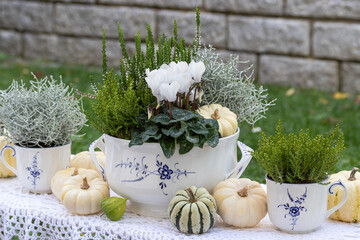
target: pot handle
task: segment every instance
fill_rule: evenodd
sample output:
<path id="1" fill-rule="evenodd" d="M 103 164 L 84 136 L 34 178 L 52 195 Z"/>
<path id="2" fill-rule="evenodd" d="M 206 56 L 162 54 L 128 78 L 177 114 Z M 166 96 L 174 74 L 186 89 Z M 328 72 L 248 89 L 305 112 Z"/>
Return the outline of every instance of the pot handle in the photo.
<path id="1" fill-rule="evenodd" d="M 89 151 L 90 155 L 91 158 L 93 163 L 97 169 L 102 175 L 103 179 L 106 181 L 105 173 L 104 168 L 105 167 L 101 165 L 98 160 L 95 153 L 95 149 L 98 148 L 104 153 L 105 153 L 105 146 L 104 139 L 104 135 L 102 135 L 99 139 L 95 140 L 89 147 Z"/>
<path id="2" fill-rule="evenodd" d="M 242 153 L 242 157 L 238 163 L 236 164 L 235 168 L 231 170 L 228 174 L 225 175 L 225 179 L 234 178 L 240 178 L 240 177 L 250 162 L 250 161 L 252 157 L 251 152 L 253 152 L 253 149 L 252 149 L 243 143 L 239 141 L 238 140 L 237 144 Z"/>
<path id="3" fill-rule="evenodd" d="M 344 188 L 345 195 L 341 202 L 339 203 L 334 207 L 327 211 L 326 215 L 326 219 L 327 218 L 333 213 L 341 207 L 346 201 L 348 197 L 348 191 L 346 187 L 345 187 L 341 181 L 342 180 L 338 180 L 338 181 L 331 183 L 331 184 L 328 189 L 328 193 L 330 194 L 334 194 L 334 192 L 332 190 L 333 187 L 337 185 L 338 185 Z"/>
<path id="4" fill-rule="evenodd" d="M 6 149 L 11 149 L 13 153 L 12 156 L 13 157 L 17 156 L 16 155 L 16 152 L 14 148 L 10 145 L 6 144 L 1 150 L 1 160 L 4 165 L 16 175 L 18 175 L 18 171 L 9 164 L 8 163 L 5 158 L 4 154 Z"/>

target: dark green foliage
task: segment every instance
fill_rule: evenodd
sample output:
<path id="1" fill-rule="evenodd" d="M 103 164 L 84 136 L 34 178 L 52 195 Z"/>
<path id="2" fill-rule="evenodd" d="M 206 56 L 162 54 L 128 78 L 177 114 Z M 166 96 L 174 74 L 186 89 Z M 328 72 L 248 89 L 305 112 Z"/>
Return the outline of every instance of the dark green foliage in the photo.
<path id="1" fill-rule="evenodd" d="M 147 35 L 145 39 L 146 47 L 145 51 L 141 51 L 141 37 L 139 32 L 135 37 L 135 43 L 136 51 L 131 57 L 126 49 L 125 41 L 123 36 L 123 32 L 118 23 L 118 31 L 119 41 L 123 56 L 120 60 L 120 72 L 116 75 L 113 70 L 107 70 L 105 31 L 103 34 L 103 81 L 94 89 L 95 99 L 92 100 L 92 111 L 87 113 L 87 116 L 90 121 L 91 125 L 99 131 L 113 136 L 126 139 L 130 139 L 132 129 L 138 127 L 138 123 L 135 118 L 150 105 L 156 105 L 156 99 L 152 94 L 145 80 L 146 75 L 145 70 L 147 69 L 151 70 L 158 69 L 163 64 L 168 64 L 172 61 L 178 62 L 183 61 L 190 63 L 195 51 L 191 46 L 186 46 L 184 38 L 178 39 L 176 20 L 174 23 L 174 36 L 169 38 L 163 34 L 159 34 L 158 45 L 156 49 L 151 26 L 147 24 Z M 198 33 L 200 25 L 199 12 L 197 9 L 197 24 Z"/>
<path id="2" fill-rule="evenodd" d="M 266 170 L 269 177 L 273 180 L 280 183 L 307 183 L 320 182 L 327 179 L 329 170 L 334 167 L 341 158 L 342 151 L 344 150 L 344 141 L 343 134 L 339 129 L 338 125 L 330 134 L 326 132 L 325 136 L 319 135 L 311 139 L 309 130 L 305 131 L 301 130 L 298 136 L 294 133 L 286 134 L 282 134 L 282 128 L 280 120 L 274 136 L 267 137 L 263 131 L 261 134 L 261 138 L 259 141 L 259 148 L 252 154 L 262 168 Z"/>
<path id="3" fill-rule="evenodd" d="M 128 146 L 141 145 L 145 142 L 152 141 L 157 141 L 159 142 L 165 156 L 169 159 L 175 152 L 175 147 L 177 142 L 179 145 L 179 153 L 184 154 L 190 151 L 194 147 L 203 147 L 205 143 L 214 148 L 219 143 L 219 135 L 218 131 L 219 127 L 217 121 L 213 119 L 206 119 L 196 113 L 186 110 L 173 107 L 172 110 L 172 118 L 170 119 L 168 110 L 163 107 L 163 113 L 160 113 L 148 119 L 145 113 L 138 116 L 137 121 L 139 121 L 139 128 L 133 130 L 131 141 Z"/>

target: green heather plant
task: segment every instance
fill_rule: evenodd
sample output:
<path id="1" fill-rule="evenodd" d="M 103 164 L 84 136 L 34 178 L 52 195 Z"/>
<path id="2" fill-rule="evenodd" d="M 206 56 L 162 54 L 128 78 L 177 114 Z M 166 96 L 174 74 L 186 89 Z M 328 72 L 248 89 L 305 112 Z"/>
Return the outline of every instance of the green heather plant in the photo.
<path id="1" fill-rule="evenodd" d="M 0 91 L 0 121 L 6 130 L 5 133 L 10 140 L 16 144 L 25 147 L 52 147 L 64 145 L 70 142 L 70 138 L 80 130 L 87 121 L 82 109 L 81 101 L 75 97 L 72 90 L 62 82 L 61 77 L 58 83 L 52 76 L 39 79 L 34 75 L 34 80 L 30 82 L 30 88 L 26 87 L 23 81 L 19 82 L 13 81 L 8 89 Z"/>
<path id="2" fill-rule="evenodd" d="M 146 112 L 149 105 L 156 105 L 156 98 L 154 97 L 145 80 L 146 74 L 145 69 L 153 70 L 157 69 L 164 64 L 168 64 L 173 61 L 177 62 L 182 61 L 189 63 L 198 50 L 200 38 L 198 33 L 194 41 L 194 49 L 190 46 L 186 46 L 184 39 L 178 37 L 176 21 L 174 21 L 174 36 L 170 37 L 160 34 L 156 48 L 151 27 L 147 24 L 146 49 L 144 53 L 141 48 L 141 37 L 139 32 L 135 37 L 135 52 L 132 57 L 127 53 L 123 32 L 118 23 L 119 41 L 123 57 L 120 60 L 120 69 L 119 73 L 115 73 L 113 69 L 108 70 L 107 65 L 105 31 L 103 34 L 103 80 L 101 84 L 93 87 L 94 92 L 92 104 L 92 111 L 87 113 L 91 125 L 100 132 L 124 139 L 130 139 L 132 130 L 140 126 L 136 119 L 139 114 Z M 200 21 L 199 12 L 197 9 L 197 26 L 198 32 L 200 27 Z"/>
<path id="3" fill-rule="evenodd" d="M 344 150 L 344 142 L 343 133 L 339 130 L 339 125 L 330 133 L 324 135 L 318 135 L 313 138 L 310 137 L 310 131 L 300 131 L 299 136 L 293 133 L 287 134 L 282 133 L 282 128 L 280 120 L 275 133 L 273 136 L 267 137 L 262 131 L 258 149 L 252 154 L 263 169 L 267 171 L 268 177 L 276 182 L 283 183 L 319 183 L 327 179 L 329 171 L 336 165 L 341 158 L 342 151 Z"/>

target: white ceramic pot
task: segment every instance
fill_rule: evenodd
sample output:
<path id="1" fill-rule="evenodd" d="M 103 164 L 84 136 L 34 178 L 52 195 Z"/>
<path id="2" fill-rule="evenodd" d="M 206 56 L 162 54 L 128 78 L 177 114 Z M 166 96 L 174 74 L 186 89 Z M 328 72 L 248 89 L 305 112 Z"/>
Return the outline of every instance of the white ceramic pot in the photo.
<path id="1" fill-rule="evenodd" d="M 220 139 L 219 143 L 215 148 L 205 145 L 203 149 L 195 147 L 188 153 L 180 155 L 177 148 L 175 153 L 169 160 L 164 156 L 161 148 L 158 143 L 146 143 L 140 146 L 128 147 L 129 141 L 109 136 L 105 134 L 90 145 L 89 151 L 95 166 L 102 172 L 104 177 L 113 191 L 123 197 L 130 198 L 129 206 L 130 210 L 144 216 L 150 216 L 167 217 L 167 211 L 168 205 L 177 190 L 186 188 L 191 185 L 195 185 L 199 187 L 204 187 L 211 191 L 216 184 L 226 178 L 233 177 L 240 177 L 251 159 L 250 153 L 251 149 L 238 141 L 239 130 L 231 136 Z M 99 148 L 106 154 L 105 168 L 97 161 L 94 149 Z M 237 160 L 237 142 L 242 152 L 242 158 L 238 164 Z"/>
<path id="2" fill-rule="evenodd" d="M 18 178 L 24 188 L 32 192 L 39 193 L 51 193 L 51 180 L 57 171 L 65 169 L 69 166 L 71 157 L 71 143 L 62 146 L 46 148 L 26 148 L 16 145 L 15 146 L 7 145 L 1 149 L 2 161 L 4 165 L 17 175 Z M 11 166 L 6 162 L 3 154 L 5 149 L 11 149 L 13 152 L 13 156 L 16 156 L 16 169 Z"/>
<path id="3" fill-rule="evenodd" d="M 316 230 L 324 221 L 327 218 L 344 204 L 348 196 L 348 192 L 345 186 L 339 181 L 329 184 L 328 180 L 324 181 L 323 184 L 314 183 L 304 184 L 290 184 L 286 183 L 280 184 L 266 177 L 267 191 L 267 200 L 269 217 L 272 223 L 281 230 L 290 233 L 306 233 Z M 333 194 L 332 188 L 337 185 L 343 187 L 345 192 L 345 197 L 341 202 L 331 209 L 327 211 L 327 201 L 328 193 Z"/>

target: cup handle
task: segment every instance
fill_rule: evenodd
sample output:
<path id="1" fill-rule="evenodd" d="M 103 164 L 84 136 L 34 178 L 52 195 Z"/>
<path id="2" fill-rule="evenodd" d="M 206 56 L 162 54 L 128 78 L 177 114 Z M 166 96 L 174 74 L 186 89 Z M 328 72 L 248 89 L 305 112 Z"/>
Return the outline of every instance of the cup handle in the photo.
<path id="1" fill-rule="evenodd" d="M 102 175 L 103 179 L 106 181 L 105 173 L 104 168 L 104 166 L 103 166 L 99 163 L 95 153 L 95 149 L 98 148 L 104 153 L 105 153 L 104 135 L 102 135 L 99 139 L 95 140 L 89 147 L 89 151 L 90 155 L 91 158 L 93 163 L 97 169 Z"/>
<path id="2" fill-rule="evenodd" d="M 16 155 L 16 152 L 14 148 L 10 145 L 5 145 L 1 150 L 1 160 L 4 165 L 16 175 L 18 175 L 18 171 L 9 164 L 8 163 L 5 159 L 4 153 L 6 149 L 11 149 L 13 153 L 12 156 L 13 157 L 17 156 Z"/>
<path id="3" fill-rule="evenodd" d="M 239 141 L 238 140 L 237 144 L 242 153 L 242 157 L 238 163 L 236 164 L 235 168 L 231 170 L 228 174 L 225 175 L 225 179 L 234 178 L 240 178 L 240 177 L 250 162 L 250 161 L 252 157 L 251 152 L 253 152 L 253 149 L 252 149 L 243 143 Z"/>
<path id="4" fill-rule="evenodd" d="M 339 203 L 334 207 L 327 211 L 326 215 L 326 219 L 327 218 L 333 213 L 341 207 L 346 201 L 348 197 L 348 191 L 346 187 L 345 187 L 341 181 L 342 180 L 337 180 L 339 181 L 334 182 L 330 185 L 328 190 L 329 194 L 334 194 L 334 191 L 333 193 L 332 188 L 337 185 L 338 185 L 344 188 L 345 195 L 342 201 Z"/>

